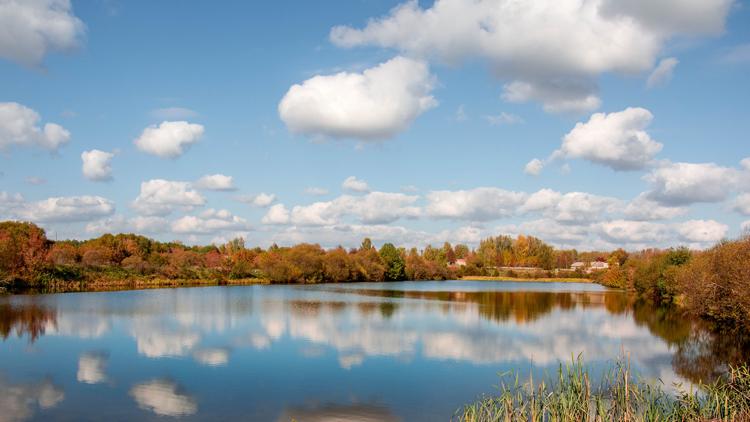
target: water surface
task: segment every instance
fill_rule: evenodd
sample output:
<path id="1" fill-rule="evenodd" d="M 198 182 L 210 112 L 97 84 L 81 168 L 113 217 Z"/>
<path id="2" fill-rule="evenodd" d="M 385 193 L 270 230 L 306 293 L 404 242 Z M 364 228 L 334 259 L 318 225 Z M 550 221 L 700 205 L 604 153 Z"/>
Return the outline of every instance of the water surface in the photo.
<path id="1" fill-rule="evenodd" d="M 0 420 L 196 420 L 321 421 L 330 419 L 356 421 L 447 421 L 460 406 L 497 386 L 499 373 L 510 370 L 554 371 L 558 363 L 582 352 L 595 371 L 628 352 L 633 366 L 644 376 L 669 384 L 689 381 L 719 371 L 722 363 L 709 336 L 696 330 L 696 324 L 666 311 L 631 303 L 623 293 L 592 284 L 449 281 L 440 282 L 369 283 L 303 286 L 236 286 L 0 297 Z"/>

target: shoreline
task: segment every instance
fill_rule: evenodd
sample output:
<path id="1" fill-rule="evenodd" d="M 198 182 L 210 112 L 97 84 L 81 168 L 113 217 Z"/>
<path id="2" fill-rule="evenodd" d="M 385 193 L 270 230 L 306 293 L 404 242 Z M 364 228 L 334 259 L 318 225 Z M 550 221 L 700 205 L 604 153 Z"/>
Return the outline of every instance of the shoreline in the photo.
<path id="1" fill-rule="evenodd" d="M 565 283 L 582 283 L 595 284 L 594 280 L 585 278 L 567 277 L 546 277 L 542 278 L 522 277 L 496 276 L 464 276 L 460 278 L 460 280 L 473 281 L 495 281 L 518 282 L 533 282 L 550 283 L 554 282 Z"/>
<path id="2" fill-rule="evenodd" d="M 226 280 L 206 279 L 167 279 L 163 278 L 147 279 L 136 278 L 128 280 L 99 280 L 87 281 L 59 282 L 43 287 L 15 288 L 11 286 L 0 287 L 0 295 L 46 294 L 63 293 L 120 291 L 196 287 L 225 286 L 274 285 L 301 285 L 310 284 L 305 282 L 285 283 L 272 283 L 269 279 L 255 278 L 231 279 Z M 464 276 L 454 279 L 460 281 L 528 282 L 553 283 L 580 283 L 595 284 L 594 280 L 582 278 L 571 278 L 553 277 L 541 278 L 519 277 L 481 276 Z M 336 284 L 344 284 L 356 283 L 360 281 L 349 281 Z M 432 280 L 402 280 L 406 281 L 434 281 Z"/>

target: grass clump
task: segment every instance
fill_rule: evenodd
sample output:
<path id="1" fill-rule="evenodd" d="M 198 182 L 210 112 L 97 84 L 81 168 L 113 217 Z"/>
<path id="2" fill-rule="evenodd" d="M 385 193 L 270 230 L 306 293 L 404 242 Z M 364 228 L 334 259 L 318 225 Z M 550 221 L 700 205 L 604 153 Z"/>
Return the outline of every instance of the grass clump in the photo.
<path id="1" fill-rule="evenodd" d="M 566 365 L 560 364 L 555 378 L 542 380 L 536 384 L 531 376 L 524 383 L 516 372 L 502 374 L 498 394 L 482 398 L 458 411 L 452 420 L 463 422 L 566 422 L 589 421 L 593 422 L 638 421 L 750 421 L 750 368 L 746 365 L 730 367 L 724 375 L 712 383 L 696 385 L 687 390 L 675 385 L 677 393 L 664 391 L 660 385 L 644 382 L 634 377 L 627 360 L 620 360 L 593 386 L 588 370 L 580 355 Z"/>

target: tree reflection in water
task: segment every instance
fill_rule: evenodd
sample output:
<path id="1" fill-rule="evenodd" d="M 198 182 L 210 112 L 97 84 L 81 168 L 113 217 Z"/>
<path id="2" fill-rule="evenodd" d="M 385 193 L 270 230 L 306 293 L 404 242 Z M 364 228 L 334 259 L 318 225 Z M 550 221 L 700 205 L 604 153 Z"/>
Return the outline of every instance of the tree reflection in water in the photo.
<path id="1" fill-rule="evenodd" d="M 45 330 L 48 326 L 56 324 L 56 313 L 52 310 L 46 307 L 31 303 L 20 305 L 16 305 L 8 303 L 0 303 L 0 336 L 5 340 L 11 333 L 15 333 L 19 337 L 27 336 L 29 341 L 33 343 L 36 339 L 45 334 Z"/>
<path id="2" fill-rule="evenodd" d="M 672 366 L 678 375 L 693 382 L 713 380 L 730 366 L 744 362 L 750 354 L 750 341 L 746 336 L 718 331 L 698 321 L 688 318 L 676 308 L 657 307 L 636 300 L 621 291 L 457 291 L 399 290 L 386 285 L 381 289 L 367 287 L 357 288 L 340 285 L 315 287 L 310 295 L 299 295 L 286 301 L 290 307 L 262 313 L 272 316 L 277 312 L 300 317 L 304 320 L 323 314 L 333 316 L 353 311 L 366 320 L 378 315 L 387 320 L 415 305 L 427 303 L 448 314 L 457 310 L 470 312 L 484 320 L 497 323 L 512 321 L 520 326 L 530 324 L 553 312 L 592 309 L 606 309 L 607 313 L 615 315 L 631 315 L 635 323 L 666 342 L 672 352 Z M 213 301 L 187 291 L 175 291 L 174 313 L 179 310 L 181 324 L 196 324 L 209 330 L 227 325 L 218 321 L 249 317 L 253 310 L 248 296 L 230 301 L 229 290 L 223 291 L 219 301 Z M 0 301 L 0 335 L 4 340 L 13 334 L 33 342 L 58 325 L 58 313 L 53 300 L 44 305 L 35 300 L 15 301 Z M 149 325 L 145 326 L 146 334 L 141 335 L 134 321 L 133 332 L 138 333 L 139 351 L 148 356 L 184 355 L 190 350 L 197 361 L 212 366 L 228 365 L 229 348 L 196 348 L 200 336 L 194 333 L 176 333 L 191 336 L 172 346 L 166 342 L 170 337 Z M 105 377 L 96 375 L 105 364 L 86 354 L 79 362 L 79 382 L 100 383 Z M 349 368 L 360 363 L 364 357 L 361 350 L 349 350 L 342 357 L 342 366 Z M 130 312 L 151 314 L 157 312 L 145 295 Z M 251 340 L 256 347 L 265 348 L 279 335 L 264 337 L 257 333 Z M 93 320 L 98 321 L 109 316 L 106 302 L 97 303 L 98 308 Z M 321 300 L 321 291 L 346 295 L 344 299 Z M 493 342 L 477 343 L 486 340 L 467 335 L 466 340 L 475 342 L 472 347 L 481 348 Z M 158 336 L 160 349 L 154 352 L 147 339 Z M 616 328 L 602 327 L 610 336 L 623 336 Z M 87 317 L 72 323 L 78 326 L 93 319 Z M 353 324 L 346 328 L 354 330 L 363 329 Z"/>

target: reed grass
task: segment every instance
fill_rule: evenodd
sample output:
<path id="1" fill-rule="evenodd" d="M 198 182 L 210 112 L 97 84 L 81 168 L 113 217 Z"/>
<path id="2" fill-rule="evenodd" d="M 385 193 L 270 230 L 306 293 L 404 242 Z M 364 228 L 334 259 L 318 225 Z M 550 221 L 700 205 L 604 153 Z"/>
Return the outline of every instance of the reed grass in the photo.
<path id="1" fill-rule="evenodd" d="M 463 422 L 575 422 L 582 421 L 599 422 L 714 421 L 731 422 L 750 421 L 750 369 L 746 364 L 738 367 L 729 367 L 725 375 L 711 383 L 699 384 L 685 390 L 676 384 L 675 391 L 665 391 L 661 385 L 645 382 L 633 376 L 628 359 L 621 359 L 608 370 L 596 386 L 592 386 L 592 380 L 580 354 L 566 364 L 560 364 L 555 378 L 546 377 L 535 384 L 532 375 L 524 383 L 517 372 L 502 373 L 498 395 L 483 397 L 457 411 L 452 420 Z"/>

